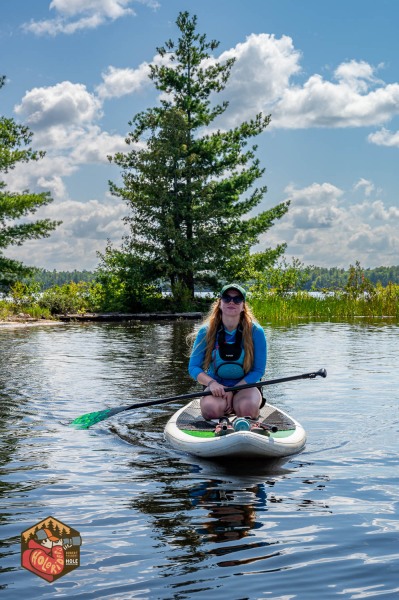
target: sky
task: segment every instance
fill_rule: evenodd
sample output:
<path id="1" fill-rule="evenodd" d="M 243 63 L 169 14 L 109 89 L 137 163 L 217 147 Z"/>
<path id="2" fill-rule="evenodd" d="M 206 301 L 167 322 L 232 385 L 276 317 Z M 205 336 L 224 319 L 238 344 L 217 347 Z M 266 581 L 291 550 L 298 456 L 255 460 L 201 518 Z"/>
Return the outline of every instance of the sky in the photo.
<path id="1" fill-rule="evenodd" d="M 229 100 L 229 107 L 217 123 L 220 128 L 229 128 L 261 112 L 272 115 L 270 125 L 256 140 L 258 157 L 265 172 L 260 184 L 269 188 L 257 210 L 265 210 L 290 199 L 290 211 L 260 238 L 259 250 L 285 242 L 287 261 L 294 257 L 306 265 L 347 268 L 359 261 L 363 268 L 399 265 L 399 57 L 397 37 L 399 2 L 394 0 L 144 0 L 3 0 L 0 4 L 0 75 L 6 75 L 7 83 L 0 91 L 0 114 L 28 126 L 33 133 L 33 147 L 47 152 L 43 161 L 19 165 L 4 178 L 10 191 L 50 191 L 54 201 L 33 216 L 64 221 L 48 238 L 26 242 L 20 247 L 9 247 L 4 254 L 30 265 L 51 270 L 94 270 L 109 239 L 117 248 L 126 232 L 122 218 L 128 214 L 127 204 L 109 193 L 109 181 L 120 183 L 120 169 L 109 162 L 106 156 L 129 150 L 124 138 L 131 129 L 128 122 L 139 112 L 158 104 L 159 96 L 148 76 L 149 64 L 159 61 L 156 49 L 169 39 L 178 40 L 177 17 L 181 10 L 197 16 L 197 30 L 220 43 L 213 56 L 220 61 L 233 56 L 236 60 L 228 83 L 220 98 Z"/>

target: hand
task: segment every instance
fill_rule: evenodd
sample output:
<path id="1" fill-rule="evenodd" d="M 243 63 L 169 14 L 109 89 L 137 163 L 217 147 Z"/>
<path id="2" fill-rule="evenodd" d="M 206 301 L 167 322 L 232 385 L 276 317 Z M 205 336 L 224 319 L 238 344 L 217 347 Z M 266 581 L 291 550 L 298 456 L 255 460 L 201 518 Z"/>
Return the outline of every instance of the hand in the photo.
<path id="1" fill-rule="evenodd" d="M 225 397 L 226 391 L 225 393 L 224 387 L 223 385 L 214 380 L 208 385 L 209 389 L 214 397 L 218 397 L 222 398 Z"/>

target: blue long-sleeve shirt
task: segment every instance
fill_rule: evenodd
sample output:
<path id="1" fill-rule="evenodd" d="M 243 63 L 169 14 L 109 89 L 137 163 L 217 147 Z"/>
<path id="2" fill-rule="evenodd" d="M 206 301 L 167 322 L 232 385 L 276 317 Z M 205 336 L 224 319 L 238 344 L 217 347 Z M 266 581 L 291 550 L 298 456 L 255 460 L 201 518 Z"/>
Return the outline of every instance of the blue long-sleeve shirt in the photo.
<path id="1" fill-rule="evenodd" d="M 254 321 L 252 329 L 252 334 L 254 346 L 254 362 L 251 369 L 245 376 L 246 383 L 255 383 L 261 379 L 265 371 L 267 358 L 267 343 L 265 333 L 262 327 Z M 203 325 L 199 330 L 195 340 L 189 362 L 188 369 L 190 376 L 196 381 L 199 374 L 204 371 L 203 366 L 205 358 L 206 348 L 206 339 L 207 325 Z M 220 378 L 214 371 L 215 370 L 212 361 L 206 372 L 211 377 L 226 387 L 231 387 L 237 384 L 237 380 L 227 379 Z M 235 341 L 236 329 L 233 333 L 225 330 L 226 342 L 230 343 Z"/>

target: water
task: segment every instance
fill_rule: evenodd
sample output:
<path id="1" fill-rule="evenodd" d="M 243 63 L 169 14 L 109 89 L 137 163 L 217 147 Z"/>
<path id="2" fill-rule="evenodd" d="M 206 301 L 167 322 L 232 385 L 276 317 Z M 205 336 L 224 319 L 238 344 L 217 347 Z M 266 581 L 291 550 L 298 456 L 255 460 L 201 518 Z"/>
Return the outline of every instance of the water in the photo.
<path id="1" fill-rule="evenodd" d="M 206 600 L 210 598 L 291 600 L 380 598 L 399 598 L 398 441 L 399 418 L 398 327 L 394 323 L 358 324 L 309 323 L 290 327 L 266 328 L 269 344 L 268 379 L 327 368 L 328 379 L 295 381 L 266 388 L 269 401 L 296 417 L 308 432 L 307 450 L 276 471 L 267 466 L 223 467 L 174 452 L 163 442 L 162 431 L 168 417 L 181 406 L 177 402 L 123 413 L 86 431 L 75 431 L 65 424 L 82 413 L 149 399 L 186 393 L 197 389 L 186 373 L 187 359 L 185 337 L 198 323 L 162 323 L 68 325 L 0 330 L 0 381 L 1 559 L 0 596 L 5 599 L 19 598 L 28 592 L 30 598 Z M 78 530 L 82 537 L 81 566 L 51 584 L 20 567 L 20 532 L 50 515 Z"/>

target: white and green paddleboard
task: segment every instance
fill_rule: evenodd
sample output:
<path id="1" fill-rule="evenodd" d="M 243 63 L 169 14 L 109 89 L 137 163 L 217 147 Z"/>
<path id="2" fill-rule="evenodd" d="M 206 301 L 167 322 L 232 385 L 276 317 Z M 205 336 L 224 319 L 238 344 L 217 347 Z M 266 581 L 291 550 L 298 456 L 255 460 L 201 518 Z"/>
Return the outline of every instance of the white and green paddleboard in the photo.
<path id="1" fill-rule="evenodd" d="M 203 419 L 200 409 L 200 402 L 197 398 L 176 412 L 167 423 L 165 429 L 165 438 L 173 448 L 198 457 L 216 459 L 247 458 L 277 459 L 283 462 L 304 449 L 306 442 L 306 433 L 300 423 L 281 410 L 269 404 L 265 405 L 260 411 L 260 420 L 267 428 L 267 434 L 263 434 L 249 431 L 237 431 L 216 437 L 214 432 L 217 421 L 207 421 Z M 234 420 L 234 416 L 229 419 Z"/>

